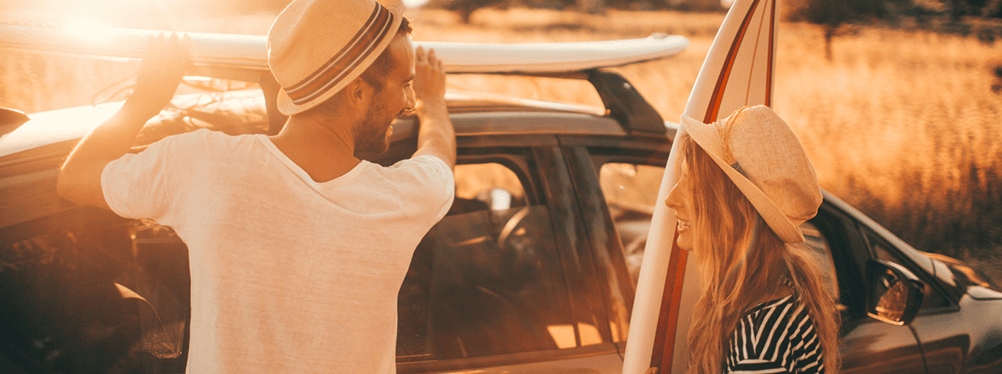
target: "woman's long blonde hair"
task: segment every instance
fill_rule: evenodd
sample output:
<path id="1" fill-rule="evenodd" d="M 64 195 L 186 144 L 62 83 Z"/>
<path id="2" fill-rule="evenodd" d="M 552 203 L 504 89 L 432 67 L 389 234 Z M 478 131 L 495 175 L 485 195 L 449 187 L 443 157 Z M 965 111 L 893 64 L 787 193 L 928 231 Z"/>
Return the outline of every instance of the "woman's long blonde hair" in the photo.
<path id="1" fill-rule="evenodd" d="M 825 370 L 829 374 L 837 373 L 841 361 L 837 341 L 840 318 L 832 292 L 825 286 L 821 272 L 811 260 L 802 244 L 794 245 L 783 243 L 762 219 L 754 207 L 737 187 L 707 154 L 689 139 L 680 143 L 683 168 L 687 181 L 691 199 L 689 208 L 693 216 L 691 227 L 694 240 L 694 264 L 699 268 L 704 291 L 693 310 L 688 339 L 690 353 L 689 374 L 721 374 L 725 361 L 726 347 L 740 318 L 759 301 L 761 296 L 773 294 L 785 278 L 789 280 L 800 300 L 809 311 L 823 352 Z"/>

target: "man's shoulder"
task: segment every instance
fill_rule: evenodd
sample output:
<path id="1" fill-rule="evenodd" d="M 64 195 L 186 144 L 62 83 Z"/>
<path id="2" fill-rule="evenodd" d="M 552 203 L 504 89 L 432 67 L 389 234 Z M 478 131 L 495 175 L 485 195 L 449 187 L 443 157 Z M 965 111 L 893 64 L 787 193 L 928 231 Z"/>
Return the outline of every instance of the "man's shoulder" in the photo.
<path id="1" fill-rule="evenodd" d="M 388 166 L 367 167 L 368 181 L 376 184 L 367 184 L 365 188 L 394 190 L 394 196 L 409 196 L 409 201 L 422 202 L 416 205 L 429 204 L 427 208 L 437 207 L 438 203 L 450 204 L 454 195 L 455 185 L 452 171 L 444 161 L 434 156 L 428 155 L 424 155 L 402 160 Z M 441 215 L 445 215 L 443 210 Z"/>
<path id="2" fill-rule="evenodd" d="M 449 170 L 449 168 L 445 161 L 444 161 L 438 157 L 431 155 L 422 155 L 403 160 L 397 163 L 399 164 L 406 162 L 410 164 L 416 165 L 424 167 L 433 167 L 435 168 Z"/>
<path id="3" fill-rule="evenodd" d="M 168 148 L 172 151 L 191 153 L 195 154 L 209 152 L 218 152 L 229 153 L 227 149 L 248 141 L 254 141 L 254 135 L 231 135 L 203 128 L 186 133 L 168 136 L 156 143 L 160 146 Z"/>
<path id="4" fill-rule="evenodd" d="M 202 143 L 216 143 L 233 141 L 239 137 L 226 134 L 222 132 L 202 128 L 194 131 L 168 136 L 161 141 L 168 141 L 178 143 L 178 144 L 185 143 L 197 144 Z"/>

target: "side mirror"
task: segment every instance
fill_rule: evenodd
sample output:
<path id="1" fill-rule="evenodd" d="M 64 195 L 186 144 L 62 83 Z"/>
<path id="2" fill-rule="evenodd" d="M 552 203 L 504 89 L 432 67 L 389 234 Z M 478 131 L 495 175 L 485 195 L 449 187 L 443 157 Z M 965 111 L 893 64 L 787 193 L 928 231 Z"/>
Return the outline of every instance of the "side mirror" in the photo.
<path id="1" fill-rule="evenodd" d="M 914 320 L 922 303 L 924 294 L 924 285 L 915 275 L 905 268 L 896 264 L 879 260 L 873 260 L 868 263 L 868 277 L 869 293 L 867 301 L 867 312 L 869 316 L 881 321 L 897 325 L 902 325 L 910 323 Z"/>

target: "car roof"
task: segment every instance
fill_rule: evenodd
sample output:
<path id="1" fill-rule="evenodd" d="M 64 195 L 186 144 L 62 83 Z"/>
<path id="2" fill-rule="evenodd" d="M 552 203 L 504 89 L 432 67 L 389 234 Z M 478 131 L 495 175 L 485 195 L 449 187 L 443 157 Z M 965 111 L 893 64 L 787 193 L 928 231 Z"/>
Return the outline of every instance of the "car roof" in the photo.
<path id="1" fill-rule="evenodd" d="M 435 48 L 446 63 L 445 68 L 449 73 L 468 73 L 546 76 L 586 80 L 594 86 L 606 108 L 508 98 L 495 95 L 453 93 L 449 99 L 450 111 L 458 122 L 457 133 L 561 133 L 618 135 L 635 132 L 666 135 L 664 123 L 657 111 L 621 76 L 604 68 L 674 56 L 685 50 L 689 44 L 686 38 L 675 35 L 654 35 L 645 38 L 590 42 L 506 44 L 419 42 L 414 44 Z M 70 29 L 58 26 L 0 22 L 0 47 L 39 52 L 80 54 L 102 58 L 135 58 L 140 57 L 148 36 L 158 32 L 154 30 L 102 29 L 100 37 L 82 39 Z M 265 36 L 194 33 L 186 33 L 192 41 L 193 74 L 208 77 L 256 82 L 267 89 L 264 101 L 273 100 L 278 86 L 268 68 Z M 0 162 L 11 155 L 49 145 L 81 138 L 120 108 L 120 102 L 30 114 L 29 121 L 0 138 Z M 265 115 L 272 130 L 280 128 L 282 117 L 272 105 L 264 105 L 274 111 Z M 539 117 L 537 121 L 513 121 L 510 112 L 524 112 L 523 117 Z M 463 121 L 474 112 L 489 120 L 478 123 Z M 586 115 L 595 121 L 577 121 Z M 619 124 L 619 130 L 608 119 Z"/>
<path id="2" fill-rule="evenodd" d="M 628 133 L 616 120 L 607 116 L 604 108 L 582 105 L 503 97 L 498 95 L 471 93 L 450 93 L 446 97 L 457 135 L 522 134 L 560 134 L 624 136 Z M 29 114 L 30 120 L 12 132 L 0 137 L 0 161 L 11 160 L 19 153 L 58 143 L 76 140 L 82 138 L 121 108 L 122 101 L 88 106 L 84 106 Z M 413 116 L 406 116 L 397 120 L 392 140 L 405 139 L 417 135 Z M 227 92 L 228 99 L 259 106 L 264 111 L 264 100 L 259 90 Z M 195 94 L 177 98 L 174 102 L 201 102 L 200 98 L 209 94 Z M 146 127 L 175 115 L 168 111 L 163 113 L 149 122 Z"/>

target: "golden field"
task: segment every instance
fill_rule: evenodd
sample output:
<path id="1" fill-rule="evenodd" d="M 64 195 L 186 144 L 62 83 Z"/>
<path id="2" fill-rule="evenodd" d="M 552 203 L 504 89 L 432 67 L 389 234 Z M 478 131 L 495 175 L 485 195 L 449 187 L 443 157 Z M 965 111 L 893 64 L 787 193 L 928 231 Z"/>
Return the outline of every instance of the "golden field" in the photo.
<path id="1" fill-rule="evenodd" d="M 991 91 L 992 84 L 1002 84 L 993 69 L 1002 64 L 1002 43 L 987 46 L 970 37 L 876 27 L 862 28 L 855 34 L 834 39 L 832 60 L 825 59 L 822 29 L 808 24 L 782 23 L 780 29 L 774 109 L 796 130 L 814 163 L 822 187 L 849 202 L 921 250 L 939 252 L 971 262 L 1002 284 L 1002 235 L 1002 94 Z M 416 25 L 416 40 L 505 43 L 596 40 L 643 37 L 656 32 L 685 35 L 693 43 L 684 54 L 670 59 L 617 68 L 670 121 L 677 121 L 723 14 L 693 14 L 674 12 L 611 12 L 598 16 L 567 12 L 516 9 L 475 11 L 470 25 L 459 24 L 457 15 L 436 10 L 409 10 L 408 15 Z M 93 95 L 135 69 L 137 65 L 90 61 L 82 58 L 38 56 L 6 51 L 0 53 L 0 104 L 29 112 L 90 103 Z M 596 93 L 559 80 L 470 76 L 450 78 L 451 87 L 460 90 L 489 90 L 527 97 L 601 105 Z M 273 14 L 225 19 L 186 19 L 175 22 L 177 30 L 234 33 L 266 34 Z"/>

